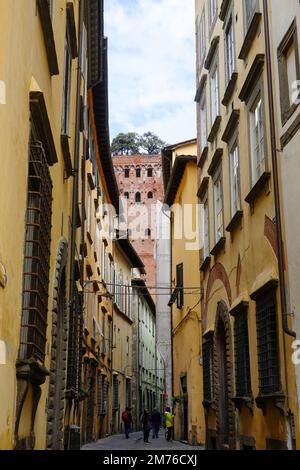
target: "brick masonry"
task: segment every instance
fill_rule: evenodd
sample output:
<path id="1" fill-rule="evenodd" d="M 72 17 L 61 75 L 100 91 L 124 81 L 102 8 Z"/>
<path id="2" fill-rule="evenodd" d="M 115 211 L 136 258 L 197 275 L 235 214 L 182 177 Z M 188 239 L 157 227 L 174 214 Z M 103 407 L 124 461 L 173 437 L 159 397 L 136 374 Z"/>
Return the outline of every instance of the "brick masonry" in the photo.
<path id="1" fill-rule="evenodd" d="M 129 156 L 113 156 L 113 163 L 120 191 L 121 196 L 125 197 L 125 193 L 129 193 L 128 204 L 129 211 L 134 206 L 136 199 L 136 194 L 140 192 L 141 198 L 141 207 L 143 211 L 147 208 L 151 214 L 151 205 L 155 205 L 157 201 L 163 201 L 163 187 L 162 172 L 161 155 L 133 155 Z M 145 233 L 145 229 L 141 230 L 141 235 L 137 240 L 129 236 L 135 249 L 145 265 L 146 273 L 146 284 L 151 287 L 156 285 L 155 233 L 156 233 L 156 222 L 155 217 L 151 219 L 151 224 L 146 222 L 144 217 L 145 224 L 151 229 L 151 237 Z M 125 169 L 129 170 L 129 176 L 125 178 Z M 140 177 L 136 176 L 136 169 L 140 169 Z M 152 176 L 148 176 L 148 169 L 152 169 Z M 153 198 L 149 198 L 150 193 L 152 193 Z"/>

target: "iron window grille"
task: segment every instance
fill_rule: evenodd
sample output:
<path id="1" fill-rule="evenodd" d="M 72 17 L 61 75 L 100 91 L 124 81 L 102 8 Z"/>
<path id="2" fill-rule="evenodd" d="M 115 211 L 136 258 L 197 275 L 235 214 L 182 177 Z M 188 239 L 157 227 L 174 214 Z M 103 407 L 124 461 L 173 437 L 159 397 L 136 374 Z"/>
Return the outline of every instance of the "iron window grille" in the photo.
<path id="1" fill-rule="evenodd" d="M 132 396 L 131 381 L 130 379 L 126 379 L 126 406 L 130 408 L 132 407 Z"/>
<path id="2" fill-rule="evenodd" d="M 52 204 L 52 183 L 44 149 L 42 143 L 34 140 L 31 134 L 29 149 L 28 183 L 24 256 L 22 309 L 21 332 L 19 358 L 24 359 L 36 358 L 44 364 L 45 354 L 46 336 L 48 305 L 49 274 Z"/>
<path id="3" fill-rule="evenodd" d="M 119 384 L 118 377 L 119 376 L 115 375 L 113 377 L 113 401 L 112 406 L 113 410 L 117 410 L 119 407 Z"/>
<path id="4" fill-rule="evenodd" d="M 78 291 L 75 284 L 74 291 L 74 301 L 70 310 L 69 323 L 68 353 L 67 376 L 67 387 L 68 393 L 71 393 L 75 395 L 80 393 L 81 387 L 82 350 L 83 330 L 83 296 Z"/>
<path id="5" fill-rule="evenodd" d="M 252 397 L 250 368 L 249 345 L 248 327 L 247 316 L 247 309 L 243 309 L 235 315 L 234 330 L 235 352 L 235 367 L 236 389 L 236 395 L 239 397 Z"/>
<path id="6" fill-rule="evenodd" d="M 98 415 L 106 415 L 107 409 L 108 386 L 108 383 L 105 376 L 106 375 L 100 374 L 98 376 L 99 383 L 98 381 Z"/>
<path id="7" fill-rule="evenodd" d="M 203 344 L 203 384 L 204 402 L 209 403 L 213 402 L 213 388 L 214 384 L 213 379 L 213 333 L 212 333 L 204 339 Z"/>
<path id="8" fill-rule="evenodd" d="M 257 341 L 258 359 L 259 383 L 259 391 L 260 395 L 269 395 L 280 391 L 279 357 L 278 342 L 276 295 L 276 291 L 266 294 L 265 294 L 257 299 L 256 308 Z"/>

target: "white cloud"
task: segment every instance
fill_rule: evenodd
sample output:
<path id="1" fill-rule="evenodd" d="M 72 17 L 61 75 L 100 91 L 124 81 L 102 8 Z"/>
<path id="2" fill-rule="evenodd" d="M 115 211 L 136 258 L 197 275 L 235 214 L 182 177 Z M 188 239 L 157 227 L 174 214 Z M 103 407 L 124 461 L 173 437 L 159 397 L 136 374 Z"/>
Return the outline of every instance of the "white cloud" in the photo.
<path id="1" fill-rule="evenodd" d="M 109 47 L 109 90 L 111 137 L 121 131 L 134 131 L 141 132 L 152 130 L 169 143 L 175 142 L 195 137 L 196 129 L 194 96 L 195 92 L 195 51 L 194 16 L 194 0 L 107 0 L 105 21 Z"/>

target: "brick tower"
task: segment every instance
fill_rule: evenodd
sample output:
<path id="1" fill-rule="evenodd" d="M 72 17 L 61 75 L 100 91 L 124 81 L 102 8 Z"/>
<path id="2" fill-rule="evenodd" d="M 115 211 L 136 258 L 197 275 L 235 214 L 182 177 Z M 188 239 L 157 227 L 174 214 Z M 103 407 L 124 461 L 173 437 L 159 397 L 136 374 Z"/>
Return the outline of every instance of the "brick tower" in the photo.
<path id="1" fill-rule="evenodd" d="M 128 208 L 138 204 L 143 212 L 145 210 L 153 214 L 153 209 L 158 201 L 163 201 L 163 185 L 162 176 L 161 155 L 132 155 L 128 156 L 113 156 L 113 163 L 119 186 L 121 197 L 128 199 Z M 145 228 L 137 239 L 129 235 L 135 249 L 141 258 L 145 265 L 147 286 L 152 287 L 156 286 L 156 270 L 155 245 L 156 223 L 152 216 L 151 226 Z M 151 289 L 151 293 L 155 291 Z"/>

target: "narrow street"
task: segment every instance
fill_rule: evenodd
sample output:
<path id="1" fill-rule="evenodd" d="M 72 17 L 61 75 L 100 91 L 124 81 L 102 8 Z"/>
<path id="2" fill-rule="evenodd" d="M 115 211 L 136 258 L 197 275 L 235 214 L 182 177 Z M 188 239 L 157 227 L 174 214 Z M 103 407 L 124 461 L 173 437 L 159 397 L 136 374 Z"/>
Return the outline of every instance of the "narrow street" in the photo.
<path id="1" fill-rule="evenodd" d="M 191 446 L 179 441 L 166 442 L 163 429 L 161 430 L 158 439 L 152 439 L 151 434 L 149 440 L 150 444 L 145 444 L 143 441 L 143 436 L 142 432 L 131 433 L 129 440 L 122 435 L 115 435 L 99 440 L 96 442 L 87 444 L 82 446 L 81 450 L 95 450 L 99 451 L 112 450 L 151 450 L 149 451 L 158 450 L 174 450 L 178 451 L 193 450 L 204 450 L 204 448 L 200 446 Z"/>

